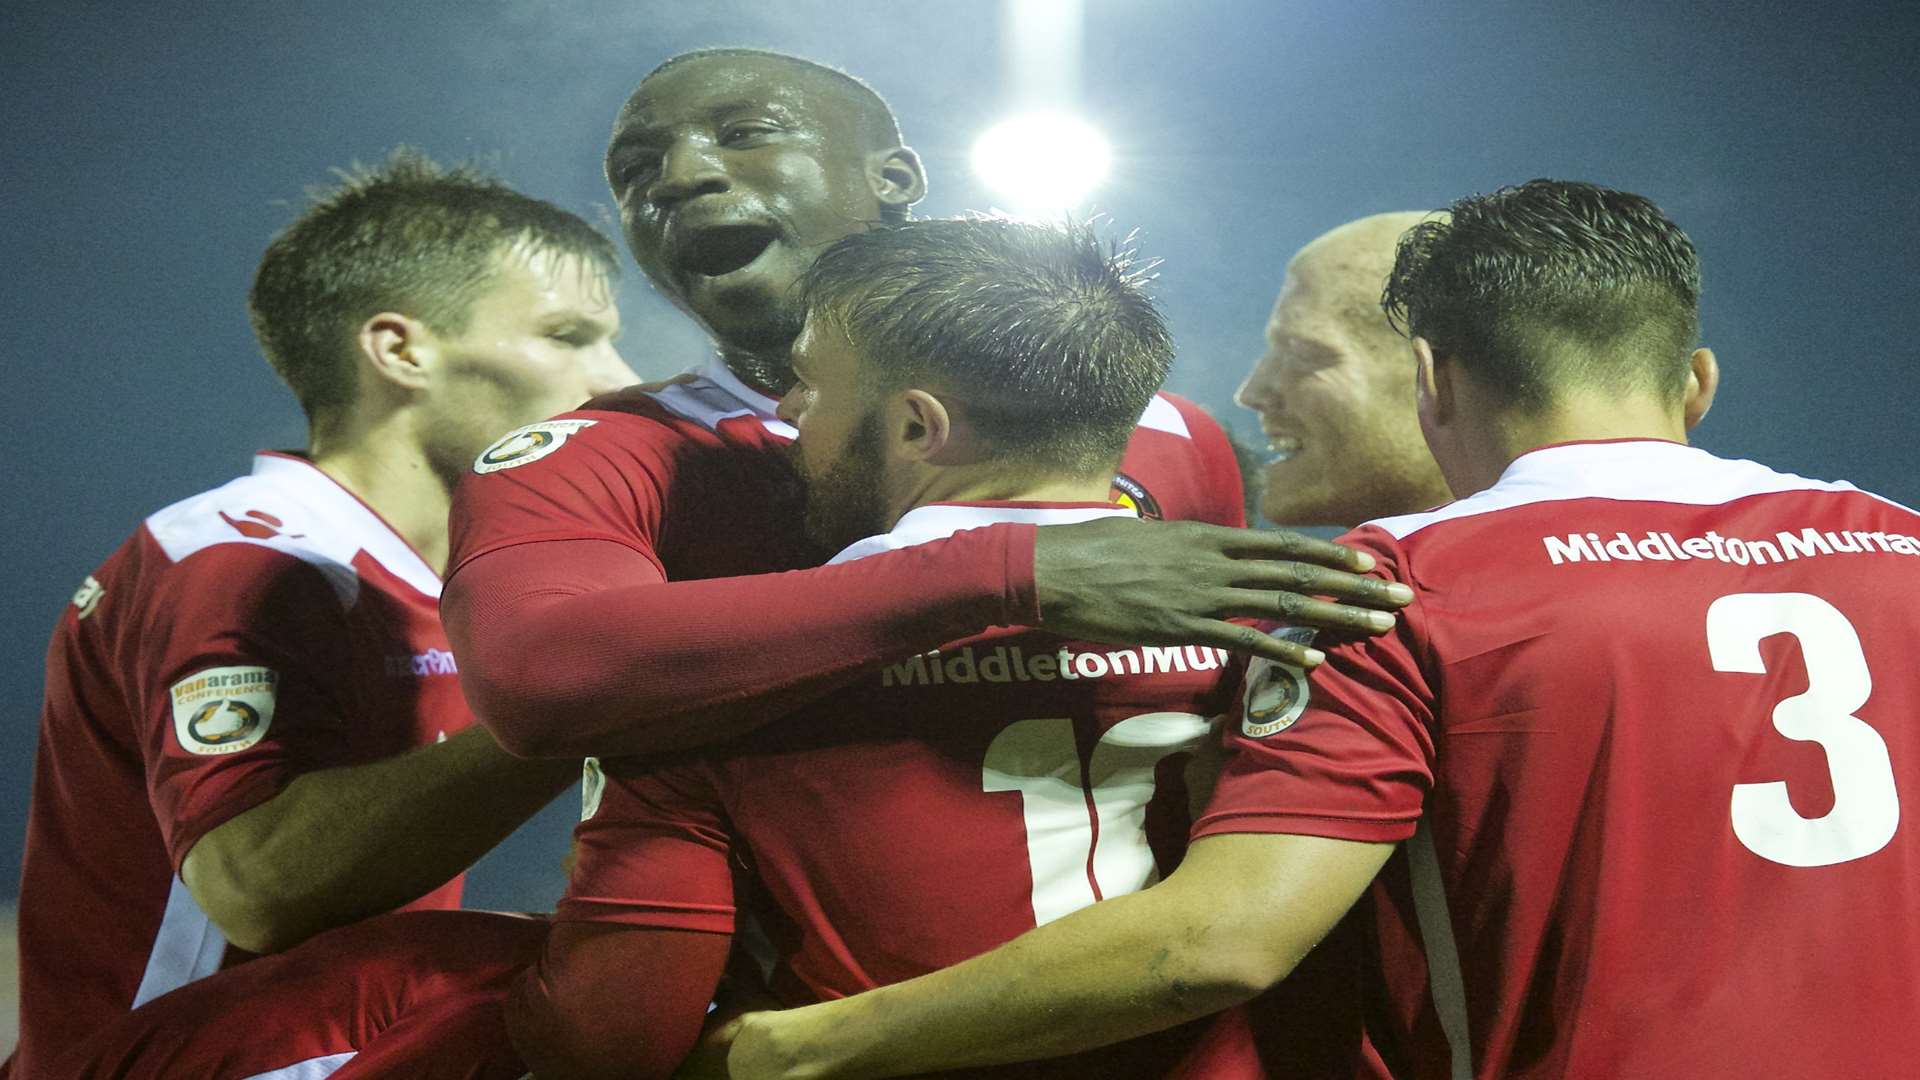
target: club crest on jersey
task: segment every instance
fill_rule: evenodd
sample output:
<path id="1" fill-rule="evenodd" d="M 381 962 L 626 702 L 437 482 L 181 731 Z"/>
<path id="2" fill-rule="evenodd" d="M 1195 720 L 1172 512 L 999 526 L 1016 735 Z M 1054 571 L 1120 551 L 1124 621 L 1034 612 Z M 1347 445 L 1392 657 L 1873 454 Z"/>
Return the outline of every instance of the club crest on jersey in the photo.
<path id="1" fill-rule="evenodd" d="M 474 462 L 474 471 L 483 474 L 495 472 L 531 463 L 559 449 L 570 436 L 597 423 L 592 420 L 571 419 L 542 421 L 519 428 L 507 434 L 483 451 Z"/>
<path id="2" fill-rule="evenodd" d="M 199 755 L 229 755 L 253 747 L 266 735 L 274 715 L 276 700 L 277 672 L 263 667 L 234 666 L 205 669 L 175 683 L 169 690 L 177 740 L 184 750 Z"/>
<path id="3" fill-rule="evenodd" d="M 1242 734 L 1249 738 L 1264 738 L 1290 727 L 1303 713 L 1310 697 L 1306 672 L 1299 667 L 1262 658 L 1251 661 L 1245 680 L 1241 727 Z M 1272 636 L 1302 645 L 1311 644 L 1315 631 L 1304 628 L 1288 627 L 1272 631 Z"/>
<path id="4" fill-rule="evenodd" d="M 1162 520 L 1163 514 L 1157 502 L 1140 482 L 1124 474 L 1116 474 L 1111 484 L 1109 497 L 1110 501 L 1133 510 L 1143 519 Z"/>

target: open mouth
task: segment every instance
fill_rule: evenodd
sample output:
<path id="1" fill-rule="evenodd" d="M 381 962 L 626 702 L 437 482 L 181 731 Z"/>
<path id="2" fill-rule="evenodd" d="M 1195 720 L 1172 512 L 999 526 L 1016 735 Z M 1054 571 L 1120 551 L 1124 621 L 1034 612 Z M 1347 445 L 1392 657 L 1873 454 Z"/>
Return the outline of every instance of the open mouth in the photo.
<path id="1" fill-rule="evenodd" d="M 1278 463 L 1287 461 L 1296 456 L 1302 448 L 1302 442 L 1299 438 L 1288 436 L 1275 435 L 1268 438 L 1269 463 Z"/>
<path id="2" fill-rule="evenodd" d="M 688 240 L 680 254 L 679 264 L 690 273 L 707 277 L 719 277 L 739 270 L 751 264 L 778 238 L 776 230 L 765 225 L 730 225 L 703 228 Z"/>

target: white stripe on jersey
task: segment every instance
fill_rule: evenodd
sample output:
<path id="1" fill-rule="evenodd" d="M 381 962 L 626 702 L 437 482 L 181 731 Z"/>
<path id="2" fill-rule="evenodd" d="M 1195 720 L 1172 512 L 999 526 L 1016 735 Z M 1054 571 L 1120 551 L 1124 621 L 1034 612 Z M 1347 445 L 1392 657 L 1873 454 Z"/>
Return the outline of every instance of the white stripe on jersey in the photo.
<path id="1" fill-rule="evenodd" d="M 1427 961 L 1429 991 L 1450 1051 L 1452 1080 L 1473 1079 L 1469 1019 L 1462 970 L 1436 848 L 1427 817 L 1424 813 L 1413 836 L 1404 843 L 1409 865 L 1413 903 Z"/>
<path id="2" fill-rule="evenodd" d="M 1491 488 L 1428 512 L 1378 519 L 1368 522 L 1400 540 L 1432 524 L 1538 503 L 1590 499 L 1714 506 L 1753 495 L 1799 490 L 1860 493 L 1903 509 L 1907 508 L 1843 482 L 1818 481 L 1776 471 L 1753 461 L 1719 458 L 1699 448 L 1656 440 L 1565 444 L 1531 451 L 1514 460 Z"/>
<path id="3" fill-rule="evenodd" d="M 439 577 L 403 539 L 362 502 L 309 461 L 271 454 L 256 455 L 251 474 L 165 507 L 146 518 L 146 527 L 168 558 L 177 562 L 204 548 L 223 543 L 246 543 L 277 550 L 315 566 L 329 581 L 345 608 L 357 600 L 360 578 L 351 561 L 362 550 L 404 582 L 426 596 L 438 598 L 442 586 Z M 265 535 L 246 535 L 243 528 Z M 263 519 L 269 514 L 278 524 Z"/>
<path id="4" fill-rule="evenodd" d="M 181 880 L 176 876 L 172 881 L 162 920 L 156 935 L 142 979 L 130 1007 L 135 1008 L 157 997 L 218 971 L 228 945 L 222 933 L 202 910 Z"/>
<path id="5" fill-rule="evenodd" d="M 1137 517 L 1135 510 L 1118 506 L 1061 507 L 977 506 L 957 504 L 929 504 L 912 509 L 902 516 L 889 533 L 857 541 L 830 559 L 828 565 L 844 563 L 884 552 L 944 539 L 960 531 L 1002 523 L 1027 523 L 1039 525 L 1072 524 L 1107 517 Z"/>
<path id="6" fill-rule="evenodd" d="M 340 1053 L 312 1058 L 301 1062 L 252 1075 L 243 1080 L 323 1080 L 338 1070 L 357 1055 L 357 1051 L 347 1051 Z"/>
<path id="7" fill-rule="evenodd" d="M 668 411 L 713 430 L 724 420 L 741 416 L 754 416 L 772 434 L 790 440 L 797 436 L 796 428 L 774 416 L 779 401 L 749 387 L 716 358 L 708 361 L 696 374 L 692 381 L 670 385 L 649 395 Z"/>
<path id="8" fill-rule="evenodd" d="M 1147 407 L 1139 421 L 1137 426 L 1169 433 L 1185 438 L 1191 438 L 1191 434 L 1183 416 L 1172 402 L 1162 395 L 1156 394 Z"/>

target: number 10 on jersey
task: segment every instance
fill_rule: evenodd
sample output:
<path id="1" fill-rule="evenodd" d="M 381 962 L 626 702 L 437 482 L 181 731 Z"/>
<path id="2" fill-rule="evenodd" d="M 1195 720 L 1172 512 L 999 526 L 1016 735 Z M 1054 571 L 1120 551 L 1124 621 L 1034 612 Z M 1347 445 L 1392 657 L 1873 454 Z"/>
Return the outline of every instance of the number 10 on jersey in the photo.
<path id="1" fill-rule="evenodd" d="M 1020 792 L 1033 885 L 1032 899 L 1036 926 L 1048 923 L 1101 899 L 1137 891 L 1157 881 L 1159 875 L 1145 832 L 1147 806 L 1154 794 L 1156 768 L 1167 756 L 1200 748 L 1213 734 L 1214 722 L 1194 714 L 1167 712 L 1135 715 L 1105 730 L 1083 766 L 1076 744 L 1073 720 L 1065 718 L 1026 719 L 1007 726 L 992 741 L 983 764 L 984 790 Z"/>

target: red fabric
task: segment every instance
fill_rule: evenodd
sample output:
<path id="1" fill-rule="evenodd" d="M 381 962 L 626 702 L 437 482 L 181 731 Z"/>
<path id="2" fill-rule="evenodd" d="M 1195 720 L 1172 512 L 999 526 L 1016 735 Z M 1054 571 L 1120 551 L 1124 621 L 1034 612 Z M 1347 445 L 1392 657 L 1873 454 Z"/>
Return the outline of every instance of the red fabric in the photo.
<path id="1" fill-rule="evenodd" d="M 303 771 L 382 759 L 471 724 L 437 614 L 432 573 L 379 518 L 308 463 L 264 454 L 251 475 L 158 512 L 92 575 L 100 591 L 85 591 L 63 613 L 51 641 L 20 900 L 22 1015 L 18 1075 L 33 1076 L 41 1052 L 70 1044 L 128 1009 L 156 952 L 173 957 L 153 962 L 160 991 L 205 971 L 191 960 L 210 927 L 190 901 L 164 920 L 177 865 L 205 832 L 270 798 Z M 218 744 L 195 740 L 193 685 L 203 672 L 232 668 L 272 671 L 271 712 L 257 738 Z M 458 878 L 412 906 L 457 907 Z M 204 703 L 220 711 L 233 694 L 208 686 Z"/>
<path id="2" fill-rule="evenodd" d="M 1171 520 L 1191 520 L 1244 528 L 1246 495 L 1238 458 L 1225 431 L 1203 408 L 1177 394 L 1161 393 L 1148 415 L 1149 420 L 1160 418 L 1164 407 L 1177 414 L 1180 433 L 1142 425 L 1131 439 L 1119 470 L 1121 481 L 1130 480 L 1144 488 L 1158 512 L 1144 515 Z"/>
<path id="3" fill-rule="evenodd" d="M 712 742 L 768 722 L 873 667 L 997 625 L 1031 625 L 1040 618 L 1032 591 L 1032 529 L 1006 524 L 848 566 L 810 569 L 832 553 L 813 550 L 799 537 L 800 497 L 783 447 L 756 404 L 718 386 L 698 382 L 662 395 L 688 411 L 687 397 L 725 419 L 705 423 L 670 410 L 646 394 L 623 391 L 561 420 L 579 425 L 548 449 L 464 480 L 452 513 L 452 570 L 442 610 L 462 663 L 466 692 L 482 719 L 509 750 L 535 756 L 649 754 Z M 1189 403 L 1167 398 L 1148 413 L 1182 430 L 1139 429 L 1121 468 L 1161 517 L 1244 523 L 1238 467 L 1220 427 Z"/>
<path id="4" fill-rule="evenodd" d="M 109 1024 L 29 1074 L 39 1080 L 135 1080 L 179 1077 L 224 1080 L 269 1076 L 311 1059 L 353 1054 L 333 1077 L 403 1077 L 421 1080 L 514 1080 L 526 1071 L 507 1039 L 501 1009 L 514 975 L 536 959 L 547 932 L 544 920 L 488 913 L 435 911 L 382 915 L 316 937 L 287 952 L 251 961 L 172 992 Z"/>
<path id="5" fill-rule="evenodd" d="M 1920 726 L 1912 722 L 1920 687 L 1912 657 L 1920 641 L 1920 516 L 1854 490 L 1815 484 L 1666 443 L 1567 446 L 1529 454 L 1490 492 L 1443 510 L 1363 527 L 1345 538 L 1418 594 L 1392 635 L 1329 645 L 1327 663 L 1312 675 L 1310 704 L 1292 725 L 1236 741 L 1238 753 L 1195 833 L 1282 832 L 1388 842 L 1409 836 L 1423 810 L 1427 829 L 1391 860 L 1373 890 L 1374 935 L 1387 994 L 1374 1035 L 1399 1077 L 1453 1076 L 1442 1020 L 1449 1004 L 1446 951 L 1432 931 L 1448 911 L 1476 1077 L 1687 1076 L 1902 1076 L 1920 1059 L 1920 995 L 1912 977 L 1920 961 Z M 1840 798 L 1892 829 L 1877 848 L 1866 825 L 1837 831 L 1813 847 L 1845 857 L 1824 865 L 1788 865 L 1743 827 L 1736 791 L 1781 782 L 1792 807 L 1761 815 L 1786 834 L 1833 814 Z"/>
<path id="6" fill-rule="evenodd" d="M 556 924 L 538 964 L 520 973 L 507 1007 L 508 1026 L 530 1069 L 542 1076 L 561 1076 L 584 1080 L 643 1080 L 670 1077 L 696 1041 L 728 958 L 729 936 L 695 932 L 629 933 L 589 924 Z M 616 984 L 623 992 L 604 992 Z"/>
<path id="7" fill-rule="evenodd" d="M 1032 527 L 1004 526 L 962 534 L 939 545 L 848 565 L 770 575 L 669 582 L 635 550 L 603 540 L 558 540 L 501 549 L 468 562 L 449 592 L 444 613 L 466 670 L 468 698 L 509 750 L 543 755 L 650 754 L 713 742 L 759 726 L 821 695 L 884 659 L 939 643 L 956 625 L 973 628 L 1034 619 L 1031 601 Z M 1006 582 L 1027 579 L 1009 597 Z"/>
<path id="8" fill-rule="evenodd" d="M 578 861 L 555 926 L 593 927 L 609 940 L 708 933 L 722 942 L 734 931 L 736 910 L 753 912 L 779 957 L 772 986 L 789 1005 L 843 996 L 954 964 L 1097 899 L 1140 889 L 1172 868 L 1185 846 L 1194 755 L 1214 742 L 1211 720 L 1228 708 L 1238 671 L 1218 649 L 1126 649 L 1069 641 L 1032 631 L 976 636 L 874 671 L 746 740 L 661 760 L 605 759 L 603 782 L 576 834 Z M 988 1071 L 988 1075 L 1233 1077 L 1264 1075 L 1246 1018 L 1235 1014 L 1072 1060 Z M 666 991 L 673 969 L 637 962 L 605 965 L 566 990 L 568 1000 L 633 1001 L 662 991 L 697 1016 L 712 984 Z"/>

